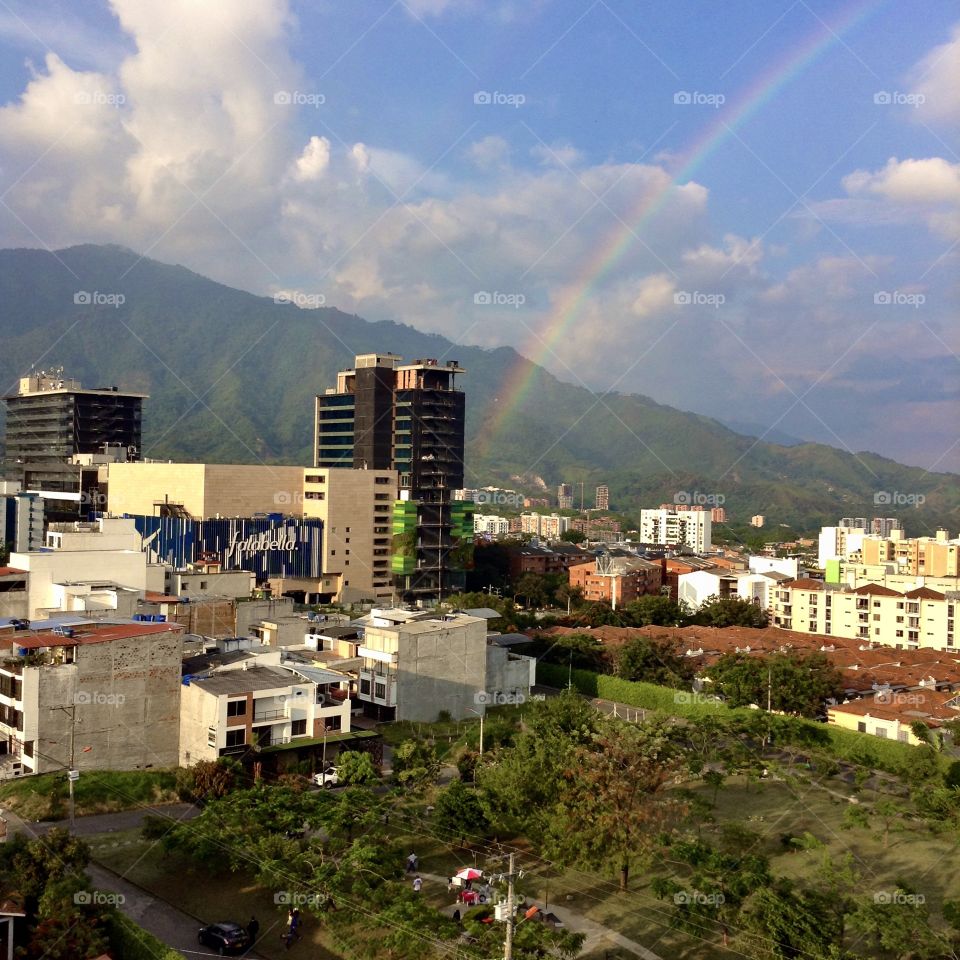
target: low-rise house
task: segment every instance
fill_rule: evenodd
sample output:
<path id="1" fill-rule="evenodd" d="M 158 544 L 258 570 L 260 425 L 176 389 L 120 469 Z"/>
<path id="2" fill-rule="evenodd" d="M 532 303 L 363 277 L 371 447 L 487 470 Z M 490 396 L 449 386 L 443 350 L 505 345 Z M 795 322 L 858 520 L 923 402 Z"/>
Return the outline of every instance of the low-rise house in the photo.
<path id="1" fill-rule="evenodd" d="M 200 760 L 214 760 L 224 756 L 241 756 L 271 748 L 311 748 L 329 738 L 351 733 L 350 677 L 344 674 L 307 663 L 282 660 L 278 659 L 275 665 L 261 665 L 262 656 L 232 660 L 202 677 L 185 677 L 182 695 L 179 756 L 181 765 L 188 766 Z"/>
<path id="2" fill-rule="evenodd" d="M 888 688 L 876 692 L 873 696 L 828 708 L 828 721 L 842 728 L 915 745 L 925 742 L 916 736 L 911 727 L 919 721 L 934 730 L 949 721 L 960 720 L 960 693 L 926 688 L 895 690 Z"/>

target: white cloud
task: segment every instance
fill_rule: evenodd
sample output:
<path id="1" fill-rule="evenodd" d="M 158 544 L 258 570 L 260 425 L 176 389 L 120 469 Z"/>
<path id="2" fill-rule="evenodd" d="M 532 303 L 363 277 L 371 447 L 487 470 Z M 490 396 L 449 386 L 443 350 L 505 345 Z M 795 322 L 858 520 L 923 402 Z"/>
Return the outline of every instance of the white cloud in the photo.
<path id="1" fill-rule="evenodd" d="M 319 179 L 327 172 L 330 162 L 330 141 L 325 137 L 312 136 L 301 155 L 296 161 L 295 178 L 302 181 L 310 181 Z"/>
<path id="2" fill-rule="evenodd" d="M 890 157 L 885 167 L 878 171 L 857 170 L 844 178 L 843 184 L 850 194 L 872 193 L 896 202 L 921 204 L 960 203 L 960 163 L 954 165 L 940 157 L 921 159 L 906 159 L 902 161 Z"/>
<path id="3" fill-rule="evenodd" d="M 944 122 L 955 125 L 960 123 L 960 25 L 956 25 L 949 41 L 932 49 L 911 71 L 911 91 L 922 95 L 924 100 L 917 109 L 919 117 L 936 122 Z"/>
<path id="4" fill-rule="evenodd" d="M 496 135 L 491 135 L 471 144 L 466 151 L 467 158 L 478 168 L 482 170 L 488 170 L 500 168 L 506 166 L 509 162 L 511 152 L 510 145 L 503 137 Z"/>

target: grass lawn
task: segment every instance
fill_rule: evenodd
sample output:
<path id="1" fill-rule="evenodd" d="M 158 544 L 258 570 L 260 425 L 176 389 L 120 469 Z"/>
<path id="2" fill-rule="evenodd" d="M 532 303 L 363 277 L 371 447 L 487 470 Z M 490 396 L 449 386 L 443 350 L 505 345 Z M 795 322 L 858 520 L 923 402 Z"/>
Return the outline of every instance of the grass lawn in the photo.
<path id="1" fill-rule="evenodd" d="M 177 802 L 175 771 L 163 770 L 143 771 L 104 771 L 83 773 L 75 785 L 75 803 L 77 816 L 115 812 L 147 804 L 159 804 Z M 68 817 L 68 785 L 65 773 L 52 773 L 5 782 L 0 787 L 0 805 L 12 811 L 25 820 L 58 820 Z"/>
<path id="2" fill-rule="evenodd" d="M 137 829 L 88 837 L 94 860 L 165 901 L 204 922 L 213 922 L 228 919 L 245 924 L 253 914 L 260 920 L 261 930 L 256 950 L 272 960 L 284 957 L 309 956 L 325 960 L 340 960 L 339 955 L 331 950 L 315 917 L 303 910 L 305 924 L 302 941 L 287 952 L 280 936 L 286 924 L 287 906 L 275 902 L 274 893 L 258 886 L 245 874 L 198 864 L 188 858 L 175 854 L 165 855 L 158 845 L 142 839 Z"/>

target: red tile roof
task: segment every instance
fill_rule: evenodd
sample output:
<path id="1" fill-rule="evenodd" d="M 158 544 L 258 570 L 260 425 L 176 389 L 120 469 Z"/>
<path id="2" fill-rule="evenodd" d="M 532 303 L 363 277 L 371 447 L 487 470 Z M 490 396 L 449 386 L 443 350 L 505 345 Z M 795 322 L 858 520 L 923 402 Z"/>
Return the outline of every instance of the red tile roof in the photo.
<path id="1" fill-rule="evenodd" d="M 7 566 L 5 567 L 0 567 L 0 576 L 15 575 L 23 575 L 28 572 L 17 568 Z"/>
<path id="2" fill-rule="evenodd" d="M 857 588 L 852 592 L 857 595 L 881 596 L 894 597 L 903 596 L 900 592 L 878 584 L 866 584 Z"/>
<path id="3" fill-rule="evenodd" d="M 184 628 L 176 623 L 152 624 L 147 623 L 98 625 L 92 624 L 73 625 L 74 637 L 69 637 L 50 631 L 32 633 L 18 632 L 8 636 L 13 646 L 29 649 L 36 649 L 59 646 L 73 646 L 86 645 L 160 634 L 172 631 L 179 631 Z"/>
<path id="4" fill-rule="evenodd" d="M 904 596 L 910 599 L 920 599 L 941 600 L 945 599 L 945 594 L 938 592 L 926 587 L 920 587 L 905 593 Z"/>
<path id="5" fill-rule="evenodd" d="M 783 585 L 787 587 L 805 590 L 821 590 L 825 589 L 825 585 L 823 581 L 816 580 L 809 578 L 802 578 Z"/>

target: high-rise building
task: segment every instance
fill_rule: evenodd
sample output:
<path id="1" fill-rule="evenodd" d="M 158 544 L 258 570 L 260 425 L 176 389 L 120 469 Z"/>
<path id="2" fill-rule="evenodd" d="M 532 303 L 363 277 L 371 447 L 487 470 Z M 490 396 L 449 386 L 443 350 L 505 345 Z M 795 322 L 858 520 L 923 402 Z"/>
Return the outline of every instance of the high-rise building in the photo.
<path id="1" fill-rule="evenodd" d="M 395 354 L 357 355 L 354 368 L 339 372 L 336 387 L 316 397 L 314 466 L 397 471 L 400 495 L 393 508 L 391 569 L 399 592 L 411 599 L 427 599 L 462 590 L 473 539 L 473 504 L 453 499 L 453 492 L 464 486 L 464 393 L 456 388 L 456 375 L 466 372 L 453 360 L 441 365 L 436 359 L 421 359 L 405 365 Z"/>
<path id="2" fill-rule="evenodd" d="M 140 457 L 142 405 L 145 394 L 121 392 L 117 386 L 83 389 L 79 381 L 65 378 L 60 368 L 49 372 L 39 371 L 20 379 L 17 393 L 6 397 L 6 455 L 8 475 L 20 481 L 24 489 L 44 492 L 52 502 L 47 511 L 83 513 L 99 503 L 96 492 L 98 460 L 136 460 Z"/>
<path id="3" fill-rule="evenodd" d="M 559 509 L 573 509 L 573 489 L 571 484 L 562 483 L 558 485 L 557 497 Z"/>
<path id="4" fill-rule="evenodd" d="M 609 510 L 609 490 L 607 484 L 601 484 L 596 487 L 595 496 L 595 509 L 605 511 Z"/>
<path id="5" fill-rule="evenodd" d="M 710 513 L 703 510 L 692 510 L 684 512 L 669 510 L 648 510 L 640 510 L 640 540 L 645 543 L 674 546 L 685 546 L 698 553 L 711 549 L 712 544 L 711 533 L 712 529 Z"/>
<path id="6" fill-rule="evenodd" d="M 872 521 L 870 532 L 874 535 L 886 538 L 890 537 L 893 530 L 903 530 L 902 522 L 896 518 L 889 518 L 875 517 Z"/>

